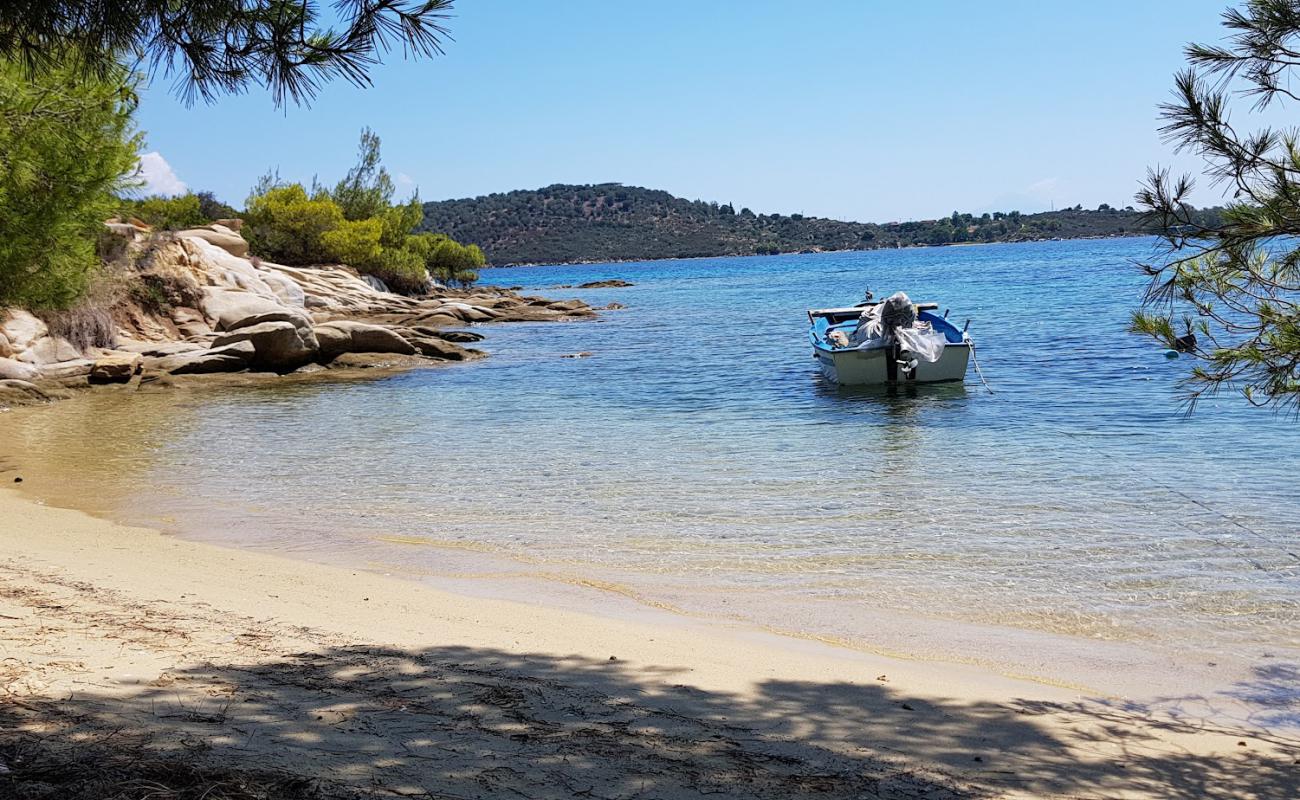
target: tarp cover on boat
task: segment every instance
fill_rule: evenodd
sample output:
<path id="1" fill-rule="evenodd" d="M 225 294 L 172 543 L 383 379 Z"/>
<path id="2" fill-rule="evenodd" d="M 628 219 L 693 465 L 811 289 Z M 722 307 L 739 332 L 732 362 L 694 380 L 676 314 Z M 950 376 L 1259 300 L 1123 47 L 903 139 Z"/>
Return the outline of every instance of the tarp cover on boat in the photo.
<path id="1" fill-rule="evenodd" d="M 862 349 L 887 346 L 892 343 L 892 337 L 896 336 L 901 348 L 921 360 L 931 363 L 937 362 L 942 355 L 946 340 L 944 335 L 933 330 L 929 323 L 918 320 L 916 308 L 905 293 L 897 292 L 880 303 L 866 308 L 861 315 L 857 326 L 850 338 L 851 343 Z"/>

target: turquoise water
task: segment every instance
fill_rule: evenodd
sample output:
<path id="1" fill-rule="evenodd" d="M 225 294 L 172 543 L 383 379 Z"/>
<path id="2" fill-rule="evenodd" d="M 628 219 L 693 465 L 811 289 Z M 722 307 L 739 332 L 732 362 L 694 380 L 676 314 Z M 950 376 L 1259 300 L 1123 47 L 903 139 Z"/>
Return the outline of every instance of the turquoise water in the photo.
<path id="1" fill-rule="evenodd" d="M 192 535 L 425 577 L 517 576 L 522 597 L 578 583 L 699 613 L 764 621 L 784 629 L 865 642 L 881 629 L 877 615 L 969 623 L 1255 662 L 1300 655 L 1299 424 L 1225 395 L 1184 418 L 1176 382 L 1190 364 L 1124 331 L 1144 281 L 1130 262 L 1151 255 L 1153 240 L 1125 239 L 484 271 L 484 281 L 629 306 L 593 322 L 484 326 L 491 359 L 368 383 L 155 396 L 150 414 L 105 402 L 93 414 L 97 433 L 143 444 L 102 457 L 100 478 L 134 486 L 115 513 Z M 806 344 L 806 308 L 855 302 L 868 285 L 879 295 L 902 289 L 970 323 L 991 395 L 970 372 L 967 383 L 892 392 L 841 390 L 822 382 Z M 906 625 L 894 625 L 891 649 L 936 649 Z M 559 290 L 550 287 L 609 278 L 633 281 L 631 289 Z M 60 432 L 53 426 L 27 435 L 55 450 Z"/>

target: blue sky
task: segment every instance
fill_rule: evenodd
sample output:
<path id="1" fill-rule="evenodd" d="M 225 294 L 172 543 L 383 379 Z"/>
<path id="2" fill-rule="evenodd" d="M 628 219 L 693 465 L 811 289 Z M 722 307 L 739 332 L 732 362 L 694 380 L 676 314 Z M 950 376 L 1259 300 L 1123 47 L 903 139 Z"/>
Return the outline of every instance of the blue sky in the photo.
<path id="1" fill-rule="evenodd" d="M 369 124 L 382 138 L 384 161 L 405 193 L 417 186 L 423 199 L 462 197 L 556 183 L 624 182 L 756 210 L 871 221 L 933 218 L 953 211 L 1039 210 L 1066 205 L 1128 204 L 1147 166 L 1161 164 L 1198 172 L 1195 158 L 1176 158 L 1158 136 L 1157 104 L 1167 99 L 1187 41 L 1222 39 L 1219 17 L 1227 0 L 960 3 L 811 0 L 805 3 L 727 0 L 658 2 L 458 0 L 446 56 L 410 63 L 393 53 L 374 73 L 372 89 L 330 84 L 309 108 L 276 109 L 261 91 L 186 109 L 161 78 L 145 93 L 139 117 L 148 140 L 146 166 L 159 189 L 208 189 L 239 206 L 256 177 L 274 166 L 286 179 L 334 181 L 353 163 L 360 128 Z M 1218 198 L 1202 181 L 1201 204 Z"/>

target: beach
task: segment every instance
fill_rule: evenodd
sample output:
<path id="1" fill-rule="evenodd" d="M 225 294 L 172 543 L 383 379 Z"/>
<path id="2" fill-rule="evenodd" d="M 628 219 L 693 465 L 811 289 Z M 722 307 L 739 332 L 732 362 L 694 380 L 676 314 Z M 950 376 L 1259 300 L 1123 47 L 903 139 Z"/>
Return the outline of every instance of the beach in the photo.
<path id="1" fill-rule="evenodd" d="M 52 748 L 141 747 L 158 756 L 307 776 L 329 791 L 441 797 L 692 797 L 701 794 L 741 797 L 1283 797 L 1295 793 L 1300 746 L 1287 737 L 1218 727 L 1086 698 L 1071 690 L 1016 680 L 968 666 L 894 659 L 762 633 L 756 629 L 676 619 L 621 621 L 539 606 L 449 594 L 415 582 L 191 542 L 36 503 L 14 489 L 0 492 L 0 610 L 6 745 L 24 737 Z"/>

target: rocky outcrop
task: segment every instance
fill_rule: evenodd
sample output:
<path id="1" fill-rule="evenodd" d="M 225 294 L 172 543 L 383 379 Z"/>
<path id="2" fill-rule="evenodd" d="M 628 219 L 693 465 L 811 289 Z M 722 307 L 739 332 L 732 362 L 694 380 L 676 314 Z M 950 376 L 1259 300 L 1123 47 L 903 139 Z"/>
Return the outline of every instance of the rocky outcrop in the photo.
<path id="1" fill-rule="evenodd" d="M 240 341 L 221 347 L 193 350 L 178 354 L 159 358 L 145 358 L 143 366 L 146 371 L 155 371 L 174 375 L 205 374 L 239 371 L 245 369 L 253 362 L 255 354 L 254 345 L 247 341 Z"/>
<path id="2" fill-rule="evenodd" d="M 464 361 L 484 356 L 482 351 L 462 346 L 484 337 L 464 327 L 489 323 L 572 319 L 595 316 L 586 303 L 526 296 L 492 288 L 456 290 L 436 286 L 433 296 L 416 298 L 390 293 L 382 282 L 341 266 L 289 267 L 247 257 L 248 244 L 239 234 L 235 219 L 159 238 L 133 221 L 114 221 L 107 226 L 136 257 L 130 260 L 141 286 L 148 287 L 153 305 L 138 305 L 133 299 L 111 310 L 118 328 L 112 348 L 81 347 L 53 333 L 41 318 L 20 309 L 0 309 L 0 380 L 41 387 L 43 380 L 65 386 L 129 382 L 138 375 L 153 376 L 245 371 L 286 372 L 327 367 L 406 367 L 432 361 Z M 5 392 L 7 398 L 35 396 L 23 385 Z"/>
<path id="3" fill-rule="evenodd" d="M 316 326 L 314 332 L 320 345 L 321 356 L 324 360 L 329 361 L 344 353 L 392 353 L 412 355 L 417 352 L 416 348 L 398 333 L 382 326 L 352 321 L 344 321 L 340 320 Z"/>
<path id="4" fill-rule="evenodd" d="M 241 257 L 247 256 L 249 249 L 248 243 L 240 234 L 228 227 L 219 223 L 197 228 L 187 229 L 177 233 L 177 237 L 186 237 L 200 239 L 221 248 L 234 256 Z"/>
<path id="5" fill-rule="evenodd" d="M 250 366 L 278 372 L 289 372 L 317 359 L 319 348 L 318 341 L 310 326 L 296 324 L 290 321 L 273 320 L 239 327 L 231 332 L 219 335 L 213 340 L 211 346 L 217 348 L 240 342 L 250 342 L 254 351 Z"/>

